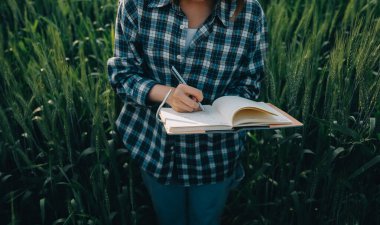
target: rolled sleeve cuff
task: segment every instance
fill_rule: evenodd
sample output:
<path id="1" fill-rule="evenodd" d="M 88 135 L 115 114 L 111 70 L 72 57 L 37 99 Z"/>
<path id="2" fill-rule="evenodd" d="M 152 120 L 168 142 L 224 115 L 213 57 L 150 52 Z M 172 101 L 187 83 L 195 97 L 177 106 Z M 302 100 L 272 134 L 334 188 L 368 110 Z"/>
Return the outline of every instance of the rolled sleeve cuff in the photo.
<path id="1" fill-rule="evenodd" d="M 241 81 L 242 83 L 236 86 L 231 87 L 226 90 L 224 94 L 225 95 L 235 95 L 252 100 L 256 100 L 259 98 L 261 91 L 261 83 L 264 75 L 264 71 L 259 71 L 261 72 L 256 73 L 255 77 L 253 78 L 249 76 L 244 79 Z"/>
<path id="2" fill-rule="evenodd" d="M 259 87 L 254 89 L 255 90 L 249 90 L 248 88 L 244 87 L 235 87 L 235 88 L 227 90 L 224 94 L 223 96 L 237 96 L 248 99 L 253 100 L 257 100 L 259 97 L 260 91 Z"/>
<path id="3" fill-rule="evenodd" d="M 127 90 L 131 90 L 130 95 L 129 97 L 133 99 L 136 103 L 142 106 L 149 107 L 151 107 L 157 105 L 157 104 L 149 100 L 149 99 L 148 95 L 151 89 L 154 85 L 159 84 L 156 80 L 149 79 L 138 77 L 138 79 L 137 76 L 133 78 L 130 78 L 129 82 L 127 82 L 123 84 L 123 88 Z"/>

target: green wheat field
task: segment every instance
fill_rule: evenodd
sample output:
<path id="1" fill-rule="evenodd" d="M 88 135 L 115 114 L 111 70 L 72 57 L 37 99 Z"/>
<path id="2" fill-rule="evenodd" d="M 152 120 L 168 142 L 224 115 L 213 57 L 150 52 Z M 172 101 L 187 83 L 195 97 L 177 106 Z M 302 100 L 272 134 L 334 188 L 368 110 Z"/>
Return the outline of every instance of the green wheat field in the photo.
<path id="1" fill-rule="evenodd" d="M 106 66 L 107 58 L 112 57 L 117 0 L 0 0 L 0 37 L 0 224 L 95 224 L 104 225 L 111 224 L 156 225 L 152 205 L 137 168 L 131 161 L 116 132 L 114 122 L 123 104 L 112 90 L 108 82 Z M 224 225 L 380 225 L 380 8 L 380 0 L 261 0 L 268 22 L 270 47 L 266 60 L 266 75 L 259 100 L 274 103 L 304 123 L 304 127 L 276 130 L 254 131 L 248 133 L 247 150 L 242 157 L 247 176 L 239 187 L 231 192 L 222 220 Z"/>

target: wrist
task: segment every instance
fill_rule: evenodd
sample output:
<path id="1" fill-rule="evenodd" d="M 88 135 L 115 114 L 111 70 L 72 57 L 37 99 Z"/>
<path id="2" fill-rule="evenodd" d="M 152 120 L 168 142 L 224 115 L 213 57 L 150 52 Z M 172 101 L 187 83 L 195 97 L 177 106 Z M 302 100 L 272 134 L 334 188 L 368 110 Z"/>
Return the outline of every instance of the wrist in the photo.
<path id="1" fill-rule="evenodd" d="M 173 87 L 160 84 L 155 84 L 151 89 L 148 95 L 148 99 L 152 102 L 157 103 L 161 103 L 163 100 L 165 96 L 171 88 L 174 88 Z M 175 90 L 171 90 L 173 91 Z"/>
<path id="2" fill-rule="evenodd" d="M 169 91 L 171 88 L 172 90 L 166 101 L 169 105 L 172 105 L 172 96 L 176 88 L 175 87 L 171 87 L 167 90 Z"/>

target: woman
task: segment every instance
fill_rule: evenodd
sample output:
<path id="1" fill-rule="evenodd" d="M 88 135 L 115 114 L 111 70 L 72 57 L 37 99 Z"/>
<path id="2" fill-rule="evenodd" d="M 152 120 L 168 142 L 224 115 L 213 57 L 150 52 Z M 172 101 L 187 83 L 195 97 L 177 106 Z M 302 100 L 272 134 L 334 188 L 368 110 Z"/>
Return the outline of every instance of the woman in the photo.
<path id="1" fill-rule="evenodd" d="M 200 110 L 199 102 L 205 105 L 211 104 L 213 100 L 224 95 L 236 95 L 250 99 L 257 99 L 260 92 L 260 84 L 263 77 L 264 58 L 267 47 L 266 36 L 266 22 L 262 8 L 256 0 L 238 1 L 208 0 L 182 0 L 178 1 L 164 0 L 120 0 L 116 19 L 114 56 L 108 60 L 109 81 L 112 87 L 125 103 L 119 116 L 116 121 L 117 128 L 130 155 L 141 169 L 143 180 L 150 194 L 160 225 L 193 224 L 218 224 L 229 192 L 245 175 L 238 158 L 244 149 L 246 133 L 235 133 L 176 135 L 167 135 L 162 125 L 155 117 L 156 110 L 170 89 L 173 90 L 165 102 L 178 112 L 191 112 Z M 170 71 L 171 66 L 175 67 L 186 81 L 187 85 L 179 84 Z"/>

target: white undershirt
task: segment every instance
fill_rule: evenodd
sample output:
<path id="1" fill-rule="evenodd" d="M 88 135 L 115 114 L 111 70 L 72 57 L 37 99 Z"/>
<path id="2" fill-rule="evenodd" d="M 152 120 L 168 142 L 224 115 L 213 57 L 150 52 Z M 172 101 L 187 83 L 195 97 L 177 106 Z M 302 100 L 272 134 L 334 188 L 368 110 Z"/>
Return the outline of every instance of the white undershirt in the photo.
<path id="1" fill-rule="evenodd" d="M 187 35 L 185 43 L 185 50 L 186 52 L 197 30 L 197 28 L 187 28 L 186 31 L 187 31 Z"/>

